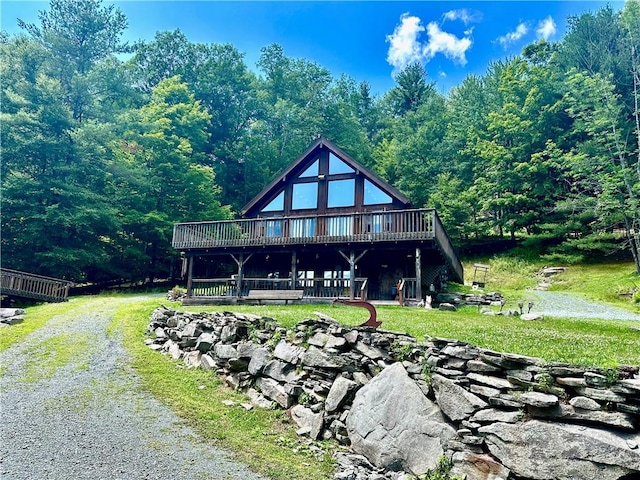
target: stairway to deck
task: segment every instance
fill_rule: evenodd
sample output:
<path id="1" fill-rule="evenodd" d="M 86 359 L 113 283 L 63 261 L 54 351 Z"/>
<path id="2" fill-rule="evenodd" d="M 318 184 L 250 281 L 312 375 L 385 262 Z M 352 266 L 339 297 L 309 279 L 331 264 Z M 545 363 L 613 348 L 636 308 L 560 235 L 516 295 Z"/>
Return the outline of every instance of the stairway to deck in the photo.
<path id="1" fill-rule="evenodd" d="M 70 287 L 72 283 L 68 281 L 4 268 L 0 268 L 0 295 L 23 298 L 55 303 L 67 301 Z"/>

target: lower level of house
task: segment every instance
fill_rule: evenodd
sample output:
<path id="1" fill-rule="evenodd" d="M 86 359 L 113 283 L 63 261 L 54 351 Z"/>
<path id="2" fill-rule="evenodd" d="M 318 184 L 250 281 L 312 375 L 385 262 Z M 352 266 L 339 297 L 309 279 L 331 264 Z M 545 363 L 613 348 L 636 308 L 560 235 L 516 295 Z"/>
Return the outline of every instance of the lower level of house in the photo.
<path id="1" fill-rule="evenodd" d="M 356 298 L 371 300 L 383 300 L 418 301 L 429 293 L 443 290 L 451 276 L 447 261 L 433 242 L 417 242 L 410 246 L 405 243 L 376 244 L 338 247 L 334 245 L 316 245 L 291 247 L 201 251 L 185 251 L 184 272 L 187 278 L 187 301 L 195 299 L 217 301 L 246 298 L 251 290 L 298 290 L 303 292 L 303 298 L 316 299 Z"/>

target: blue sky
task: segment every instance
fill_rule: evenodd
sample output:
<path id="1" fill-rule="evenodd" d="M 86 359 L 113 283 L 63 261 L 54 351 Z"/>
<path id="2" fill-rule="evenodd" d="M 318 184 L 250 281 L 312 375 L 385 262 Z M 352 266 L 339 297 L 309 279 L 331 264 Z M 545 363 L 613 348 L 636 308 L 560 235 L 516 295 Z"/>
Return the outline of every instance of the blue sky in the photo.
<path id="1" fill-rule="evenodd" d="M 371 84 L 373 92 L 382 94 L 394 86 L 392 75 L 408 62 L 419 61 L 425 64 L 429 77 L 443 94 L 470 74 L 484 74 L 490 62 L 519 54 L 524 46 L 541 38 L 551 41 L 560 40 L 567 28 L 567 17 L 589 11 L 594 12 L 607 3 L 617 10 L 624 5 L 623 1 L 606 2 L 596 1 L 426 1 L 416 2 L 394 1 L 348 1 L 306 2 L 236 1 L 225 2 L 203 1 L 148 1 L 105 1 L 105 5 L 114 4 L 128 17 L 129 27 L 125 35 L 126 41 L 152 40 L 157 31 L 180 29 L 192 42 L 213 43 L 231 43 L 244 53 L 247 65 L 253 69 L 263 47 L 273 43 L 282 45 L 287 56 L 307 58 L 329 69 L 336 78 L 343 72 L 359 82 L 365 80 Z M 37 23 L 38 11 L 48 9 L 48 2 L 0 0 L 1 28 L 11 34 L 19 32 L 15 18 Z"/>

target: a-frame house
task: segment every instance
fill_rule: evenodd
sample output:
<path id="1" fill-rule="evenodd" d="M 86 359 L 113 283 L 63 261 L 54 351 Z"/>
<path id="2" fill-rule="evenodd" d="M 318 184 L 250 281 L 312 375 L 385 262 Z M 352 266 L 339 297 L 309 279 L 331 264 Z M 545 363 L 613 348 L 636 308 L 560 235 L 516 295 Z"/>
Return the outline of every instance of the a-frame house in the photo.
<path id="1" fill-rule="evenodd" d="M 427 293 L 440 290 L 447 280 L 463 282 L 463 268 L 434 209 L 414 209 L 408 198 L 322 136 L 242 209 L 242 220 L 182 223 L 174 226 L 173 246 L 184 253 L 188 295 L 187 302 L 246 298 L 250 290 L 302 290 L 305 298 L 365 298 L 373 300 L 420 299 Z"/>

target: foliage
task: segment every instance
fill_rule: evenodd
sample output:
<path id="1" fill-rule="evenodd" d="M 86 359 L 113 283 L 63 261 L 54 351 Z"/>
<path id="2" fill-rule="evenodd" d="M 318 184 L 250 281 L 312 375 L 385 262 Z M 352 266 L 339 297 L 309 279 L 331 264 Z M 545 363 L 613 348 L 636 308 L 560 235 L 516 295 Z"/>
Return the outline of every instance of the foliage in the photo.
<path id="1" fill-rule="evenodd" d="M 640 273 L 640 48 L 640 1 L 629 0 L 619 12 L 607 6 L 569 19 L 568 32 L 558 43 L 539 42 L 526 46 L 521 56 L 494 61 L 483 75 L 471 75 L 445 95 L 437 92 L 423 65 L 411 64 L 398 73 L 393 89 L 374 97 L 367 81 L 358 83 L 344 74 L 336 78 L 325 67 L 306 59 L 289 57 L 278 44 L 263 47 L 255 74 L 234 45 L 194 43 L 181 31 L 158 32 L 152 41 L 127 45 L 121 41 L 128 21 L 121 11 L 98 0 L 52 0 L 36 25 L 18 21 L 25 34 L 0 37 L 0 72 L 4 80 L 0 89 L 3 156 L 1 182 L 3 197 L 2 233 L 3 266 L 80 281 L 165 279 L 178 271 L 178 255 L 169 246 L 174 222 L 231 218 L 321 133 L 405 193 L 416 207 L 436 207 L 452 239 L 459 245 L 502 237 L 521 242 L 530 259 L 543 254 L 548 261 L 574 262 L 609 248 L 600 239 L 619 232 L 625 239 L 618 245 L 632 256 Z M 133 55 L 125 62 L 117 56 L 128 51 Z"/>

